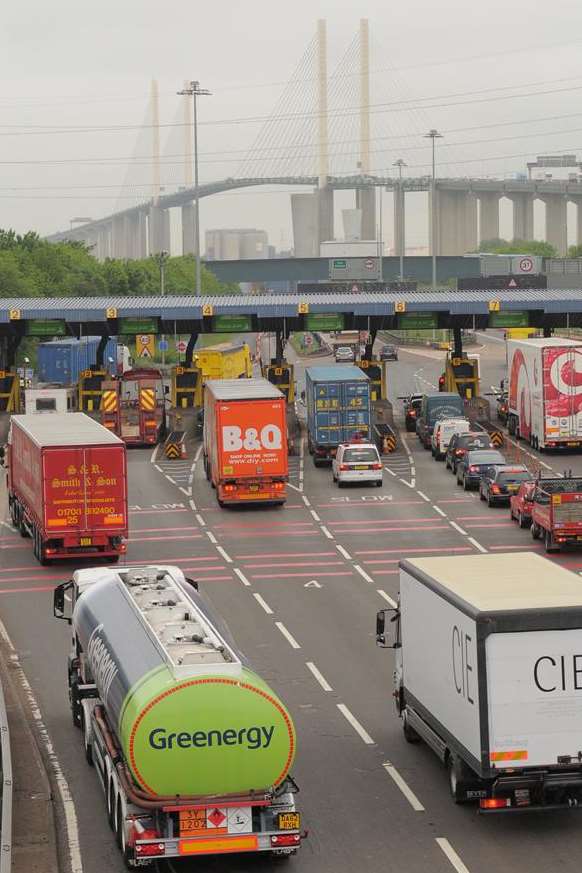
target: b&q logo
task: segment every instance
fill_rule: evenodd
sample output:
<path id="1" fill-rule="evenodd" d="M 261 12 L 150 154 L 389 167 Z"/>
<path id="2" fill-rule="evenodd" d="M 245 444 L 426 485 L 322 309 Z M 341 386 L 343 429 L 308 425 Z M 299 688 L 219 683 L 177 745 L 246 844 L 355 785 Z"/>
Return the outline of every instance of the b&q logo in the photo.
<path id="1" fill-rule="evenodd" d="M 281 430 L 277 425 L 269 424 L 263 427 L 260 432 L 256 428 L 248 427 L 244 431 L 238 426 L 223 426 L 222 431 L 223 447 L 226 452 L 234 452 L 243 450 L 250 451 L 256 451 L 262 448 L 269 450 L 274 450 L 282 448 L 282 435 Z"/>

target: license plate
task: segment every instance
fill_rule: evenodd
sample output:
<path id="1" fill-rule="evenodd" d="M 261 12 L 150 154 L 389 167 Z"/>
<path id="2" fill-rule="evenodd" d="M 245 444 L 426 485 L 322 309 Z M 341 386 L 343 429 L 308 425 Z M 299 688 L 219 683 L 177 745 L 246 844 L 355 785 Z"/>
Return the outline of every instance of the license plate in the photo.
<path id="1" fill-rule="evenodd" d="M 278 830 L 296 830 L 300 829 L 301 823 L 301 817 L 299 812 L 290 812 L 286 813 L 278 813 Z"/>
<path id="2" fill-rule="evenodd" d="M 91 546 L 92 544 L 92 538 L 90 537 L 81 537 L 80 540 L 80 545 L 83 546 Z"/>
<path id="3" fill-rule="evenodd" d="M 509 491 L 514 492 L 518 490 L 518 486 L 516 485 L 509 485 L 508 488 Z"/>
<path id="4" fill-rule="evenodd" d="M 582 540 L 582 536 L 578 536 L 575 538 L 579 541 Z"/>
<path id="5" fill-rule="evenodd" d="M 259 489 L 259 485 L 250 485 L 249 488 L 250 491 L 258 491 Z"/>
<path id="6" fill-rule="evenodd" d="M 355 469 L 358 470 L 365 470 L 369 469 L 368 465 L 355 465 Z"/>

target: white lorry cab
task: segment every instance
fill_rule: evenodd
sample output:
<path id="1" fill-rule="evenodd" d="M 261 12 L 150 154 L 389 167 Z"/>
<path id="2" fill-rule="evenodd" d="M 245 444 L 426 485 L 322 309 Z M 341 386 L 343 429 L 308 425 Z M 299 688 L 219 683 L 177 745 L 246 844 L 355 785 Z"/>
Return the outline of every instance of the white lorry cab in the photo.
<path id="1" fill-rule="evenodd" d="M 444 418 L 437 421 L 435 425 L 431 439 L 431 451 L 432 455 L 435 460 L 441 460 L 445 457 L 450 441 L 454 435 L 466 433 L 470 432 L 471 425 L 468 419 L 464 418 Z"/>

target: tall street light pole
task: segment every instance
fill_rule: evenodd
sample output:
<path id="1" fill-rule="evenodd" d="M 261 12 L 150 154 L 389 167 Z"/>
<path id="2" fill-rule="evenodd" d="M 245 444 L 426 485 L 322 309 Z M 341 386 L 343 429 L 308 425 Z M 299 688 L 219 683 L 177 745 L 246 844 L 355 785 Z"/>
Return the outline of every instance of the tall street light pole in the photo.
<path id="1" fill-rule="evenodd" d="M 436 288 L 437 274 L 437 256 L 436 252 L 437 248 L 436 229 L 436 197 L 435 174 L 435 140 L 444 136 L 435 129 L 431 129 L 424 137 L 432 139 L 432 167 L 431 190 L 431 238 L 432 260 L 432 289 Z"/>
<path id="2" fill-rule="evenodd" d="M 400 282 L 404 282 L 404 228 L 403 226 L 404 222 L 402 221 L 400 229 L 399 273 Z M 402 211 L 402 219 L 404 215 L 404 203 L 402 197 L 402 169 L 407 166 L 404 160 L 399 158 L 392 165 L 398 167 L 399 175 L 399 195 L 401 199 Z"/>
<path id="3" fill-rule="evenodd" d="M 154 256 L 159 266 L 160 286 L 160 293 L 163 298 L 165 295 L 165 266 L 170 254 L 167 250 L 162 250 Z M 162 348 L 162 365 L 165 365 L 165 352 Z M 161 338 L 165 343 L 165 335 L 162 334 Z"/>
<path id="4" fill-rule="evenodd" d="M 198 161 L 197 107 L 197 98 L 200 96 L 207 96 L 211 95 L 211 91 L 201 88 L 199 81 L 191 81 L 189 86 L 176 93 L 181 96 L 193 96 L 193 121 L 194 143 L 194 176 L 195 198 L 195 246 L 196 268 L 196 296 L 201 296 L 201 264 L 200 241 L 199 208 L 199 184 Z"/>

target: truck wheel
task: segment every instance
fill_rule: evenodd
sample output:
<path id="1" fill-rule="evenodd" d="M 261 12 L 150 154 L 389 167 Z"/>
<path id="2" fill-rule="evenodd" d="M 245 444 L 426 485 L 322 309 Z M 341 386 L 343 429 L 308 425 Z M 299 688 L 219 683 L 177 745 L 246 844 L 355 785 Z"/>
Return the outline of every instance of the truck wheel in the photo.
<path id="1" fill-rule="evenodd" d="M 133 847 L 127 846 L 126 837 L 125 823 L 122 817 L 122 805 L 119 798 L 117 804 L 116 827 L 116 840 L 122 854 L 124 865 L 127 870 L 133 870 L 137 868 L 138 864 L 135 859 Z"/>
<path id="2" fill-rule="evenodd" d="M 535 540 L 539 539 L 541 531 L 539 527 L 536 523 L 532 521 L 531 528 L 531 535 L 534 540 Z"/>
<path id="3" fill-rule="evenodd" d="M 544 545 L 546 553 L 556 552 L 560 552 L 560 546 L 554 543 L 553 537 L 551 531 L 546 530 L 544 533 Z"/>
<path id="4" fill-rule="evenodd" d="M 70 696 L 72 717 L 73 723 L 76 727 L 81 728 L 82 724 L 82 710 L 81 701 L 78 692 L 78 678 L 76 678 L 71 682 L 70 689 Z"/>
<path id="5" fill-rule="evenodd" d="M 417 744 L 422 740 L 418 734 L 410 725 L 407 717 L 406 710 L 402 714 L 402 724 L 404 736 L 407 742 L 411 744 Z"/>
<path id="6" fill-rule="evenodd" d="M 107 562 L 110 563 L 114 564 L 118 562 L 120 558 L 120 557 L 119 553 L 115 555 L 111 555 L 106 558 Z"/>
<path id="7" fill-rule="evenodd" d="M 317 458 L 314 454 L 313 459 L 313 463 L 316 468 L 317 468 L 321 467 L 319 458 Z"/>
<path id="8" fill-rule="evenodd" d="M 523 515 L 520 511 L 518 514 L 517 522 L 518 521 L 519 528 L 523 529 L 527 528 L 528 524 L 527 519 L 525 519 Z"/>
<path id="9" fill-rule="evenodd" d="M 454 754 L 450 754 L 447 761 L 447 766 L 449 781 L 449 787 L 452 799 L 455 804 L 461 804 L 467 801 L 466 793 L 467 789 L 467 782 L 469 775 L 468 767 Z"/>
<path id="10" fill-rule="evenodd" d="M 469 487 L 465 476 L 463 476 L 463 481 L 462 483 L 464 492 L 469 490 Z"/>
<path id="11" fill-rule="evenodd" d="M 493 508 L 495 504 L 490 495 L 487 499 L 488 506 L 491 508 Z"/>
<path id="12" fill-rule="evenodd" d="M 81 730 L 83 731 L 85 756 L 87 762 L 90 767 L 94 766 L 93 756 L 92 749 L 92 745 L 87 740 L 86 732 L 85 715 L 84 709 L 81 706 Z"/>

